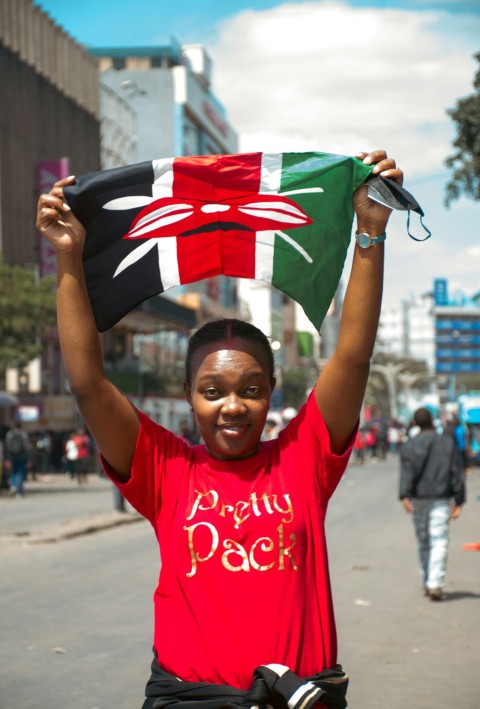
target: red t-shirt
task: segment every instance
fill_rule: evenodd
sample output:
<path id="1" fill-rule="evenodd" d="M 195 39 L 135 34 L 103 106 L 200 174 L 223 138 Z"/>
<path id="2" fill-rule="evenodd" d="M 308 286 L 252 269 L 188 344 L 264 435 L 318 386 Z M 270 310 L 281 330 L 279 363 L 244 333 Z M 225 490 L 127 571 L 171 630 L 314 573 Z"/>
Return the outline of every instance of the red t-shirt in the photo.
<path id="1" fill-rule="evenodd" d="M 152 523 L 159 541 L 162 564 L 158 586 L 154 594 L 155 617 L 154 645 L 162 668 L 184 680 L 226 684 L 246 689 L 251 685 L 254 668 L 262 664 L 281 663 L 304 678 L 337 663 L 337 649 L 324 528 L 327 503 L 340 479 L 348 461 L 354 437 L 341 457 L 331 453 L 325 424 L 312 394 L 307 403 L 276 439 L 262 443 L 258 455 L 240 460 L 228 461 L 213 459 L 203 446 L 188 447 L 181 439 L 141 414 L 141 424 L 129 482 L 117 486 L 133 506 Z"/>

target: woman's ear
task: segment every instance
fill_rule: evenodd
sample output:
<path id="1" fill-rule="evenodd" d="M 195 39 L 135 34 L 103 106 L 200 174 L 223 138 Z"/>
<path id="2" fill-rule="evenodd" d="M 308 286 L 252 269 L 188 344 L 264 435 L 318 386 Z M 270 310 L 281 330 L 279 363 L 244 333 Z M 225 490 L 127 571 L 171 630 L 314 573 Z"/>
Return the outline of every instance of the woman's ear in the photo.
<path id="1" fill-rule="evenodd" d="M 276 385 L 276 378 L 274 377 L 272 377 L 270 382 L 271 384 L 271 391 L 272 393 Z"/>
<path id="2" fill-rule="evenodd" d="M 190 406 L 192 411 L 193 411 L 192 403 L 191 398 L 191 386 L 188 381 L 184 381 L 183 384 L 184 396 Z"/>

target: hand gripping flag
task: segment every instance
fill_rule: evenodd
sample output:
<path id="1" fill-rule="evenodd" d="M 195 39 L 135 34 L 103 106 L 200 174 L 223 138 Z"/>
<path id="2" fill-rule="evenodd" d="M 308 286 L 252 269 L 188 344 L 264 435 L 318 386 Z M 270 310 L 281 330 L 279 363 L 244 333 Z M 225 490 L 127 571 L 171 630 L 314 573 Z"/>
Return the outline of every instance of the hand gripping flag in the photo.
<path id="1" fill-rule="evenodd" d="M 339 282 L 350 240 L 353 216 L 353 191 L 370 176 L 373 168 L 352 157 L 313 152 L 273 154 L 258 153 L 161 159 L 79 176 L 74 185 L 64 188 L 65 199 L 86 230 L 83 260 L 88 291 L 98 331 L 106 331 L 142 301 L 173 286 L 190 283 L 221 274 L 266 281 L 289 295 L 300 304 L 311 321 L 319 329 Z M 392 207 L 423 212 L 410 194 L 393 183 L 397 189 L 394 196 L 388 180 L 373 177 L 371 197 Z"/>

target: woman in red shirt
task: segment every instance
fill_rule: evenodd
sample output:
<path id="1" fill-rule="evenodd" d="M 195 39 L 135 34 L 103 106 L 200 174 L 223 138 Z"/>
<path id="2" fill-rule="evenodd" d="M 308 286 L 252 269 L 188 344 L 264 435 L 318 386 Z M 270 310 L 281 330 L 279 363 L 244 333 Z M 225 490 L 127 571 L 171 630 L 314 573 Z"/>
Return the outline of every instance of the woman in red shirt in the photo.
<path id="1" fill-rule="evenodd" d="M 275 440 L 260 442 L 275 382 L 272 350 L 265 335 L 248 324 L 233 320 L 208 324 L 191 338 L 186 362 L 185 395 L 192 408 L 204 445 L 190 446 L 140 413 L 105 375 L 98 336 L 87 293 L 82 265 L 84 229 L 64 202 L 62 189 L 75 179 L 67 177 L 39 200 L 37 226 L 56 249 L 58 281 L 58 328 L 70 386 L 84 420 L 102 454 L 105 469 L 121 491 L 152 524 L 161 546 L 162 568 L 155 596 L 154 664 L 144 709 L 152 709 L 168 701 L 194 700 L 196 707 L 213 698 L 215 708 L 243 703 L 276 705 L 279 694 L 293 707 L 317 705 L 321 707 L 345 706 L 346 676 L 337 664 L 337 650 L 324 529 L 326 507 L 347 463 L 355 435 L 379 319 L 382 289 L 384 244 L 356 246 L 344 306 L 336 351 L 324 368 L 307 403 Z M 358 233 L 383 237 L 391 210 L 369 199 L 365 184 L 353 194 Z M 374 173 L 402 183 L 402 173 L 384 150 L 356 155 L 367 164 L 375 164 Z"/>

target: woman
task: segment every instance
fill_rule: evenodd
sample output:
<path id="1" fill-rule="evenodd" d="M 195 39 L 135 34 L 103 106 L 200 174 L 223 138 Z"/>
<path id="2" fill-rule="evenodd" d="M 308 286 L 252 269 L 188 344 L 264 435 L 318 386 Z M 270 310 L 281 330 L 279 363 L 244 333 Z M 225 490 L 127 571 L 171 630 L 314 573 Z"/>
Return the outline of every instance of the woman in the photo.
<path id="1" fill-rule="evenodd" d="M 205 445 L 192 447 L 139 412 L 105 376 L 99 341 L 87 294 L 81 260 L 84 230 L 63 201 L 62 188 L 74 181 L 72 177 L 60 181 L 39 200 L 37 227 L 56 249 L 58 277 L 58 329 L 69 382 L 85 422 L 102 453 L 105 469 L 124 495 L 153 524 L 161 548 L 162 570 L 155 598 L 154 658 L 144 709 L 155 707 L 155 697 L 199 699 L 216 698 L 215 708 L 235 704 L 276 704 L 275 691 L 295 705 L 291 695 L 310 693 L 310 701 L 322 707 L 344 706 L 346 678 L 337 665 L 337 648 L 323 525 L 327 504 L 347 464 L 355 436 L 380 314 L 383 273 L 383 242 L 368 248 L 356 247 L 344 304 L 337 350 L 323 370 L 306 405 L 274 441 L 260 442 L 275 382 L 272 353 L 267 339 L 258 329 L 236 320 L 209 324 L 194 335 L 189 344 L 184 389 Z M 368 198 L 366 186 L 359 187 L 354 196 L 358 233 L 378 237 L 384 234 L 390 210 Z M 367 164 L 375 164 L 374 173 L 402 183 L 402 173 L 384 150 L 356 155 Z M 308 676 L 328 693 L 301 683 Z M 275 662 L 267 673 L 257 667 Z M 255 670 L 254 696 L 249 692 Z"/>

